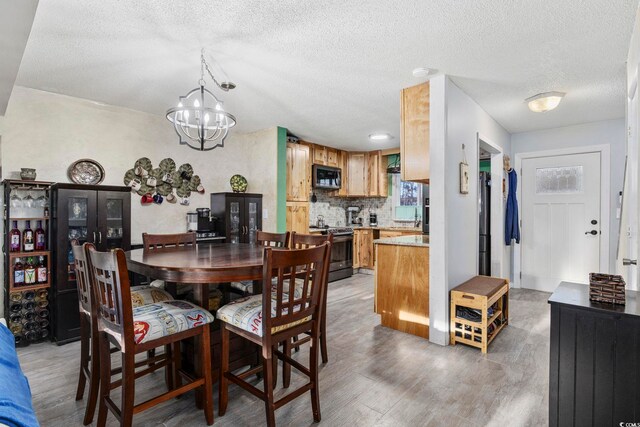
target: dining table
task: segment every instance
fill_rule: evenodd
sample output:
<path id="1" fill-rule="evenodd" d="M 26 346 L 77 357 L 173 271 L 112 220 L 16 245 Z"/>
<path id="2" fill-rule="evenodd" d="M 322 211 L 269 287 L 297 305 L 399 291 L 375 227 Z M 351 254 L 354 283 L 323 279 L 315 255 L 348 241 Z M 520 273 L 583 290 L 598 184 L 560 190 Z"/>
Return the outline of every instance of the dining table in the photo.
<path id="1" fill-rule="evenodd" d="M 262 285 L 264 246 L 242 243 L 199 243 L 201 244 L 153 249 L 136 249 L 126 252 L 128 271 L 154 279 L 163 280 L 169 284 L 180 286 L 185 285 L 192 285 L 193 291 L 193 302 L 202 307 L 208 308 L 209 300 L 209 285 L 244 280 L 254 280 L 254 294 L 262 293 Z M 236 362 L 240 367 L 250 363 L 257 363 L 258 356 L 256 348 L 255 354 L 239 357 Z M 200 359 L 196 357 L 191 362 L 196 375 L 201 373 Z M 214 381 L 218 380 L 215 367 L 217 356 L 214 348 L 212 362 L 214 366 Z M 217 346 L 215 331 L 212 337 L 212 347 Z M 196 395 L 200 407 L 202 398 L 198 389 Z"/>

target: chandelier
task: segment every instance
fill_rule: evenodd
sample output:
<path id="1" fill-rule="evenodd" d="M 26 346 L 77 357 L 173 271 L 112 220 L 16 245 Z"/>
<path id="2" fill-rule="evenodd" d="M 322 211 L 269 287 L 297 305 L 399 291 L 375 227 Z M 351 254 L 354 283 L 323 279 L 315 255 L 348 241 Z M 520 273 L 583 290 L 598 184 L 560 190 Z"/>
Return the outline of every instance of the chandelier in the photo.
<path id="1" fill-rule="evenodd" d="M 230 128 L 236 125 L 236 120 L 234 116 L 224 111 L 223 102 L 205 87 L 205 70 L 218 88 L 226 92 L 235 88 L 235 84 L 227 81 L 220 83 L 216 80 L 205 59 L 204 48 L 201 52 L 201 77 L 198 83 L 199 87 L 192 90 L 184 96 L 179 97 L 179 102 L 177 106 L 169 109 L 166 114 L 167 119 L 173 123 L 175 130 L 179 137 L 180 144 L 187 145 L 191 148 L 202 151 L 207 151 L 224 146 L 224 142 Z"/>

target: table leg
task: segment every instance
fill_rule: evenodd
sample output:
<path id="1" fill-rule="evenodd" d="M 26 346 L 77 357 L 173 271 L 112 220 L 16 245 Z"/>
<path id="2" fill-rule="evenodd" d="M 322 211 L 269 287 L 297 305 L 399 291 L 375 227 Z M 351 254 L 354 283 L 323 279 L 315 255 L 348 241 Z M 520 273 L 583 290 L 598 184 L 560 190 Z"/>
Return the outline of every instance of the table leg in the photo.
<path id="1" fill-rule="evenodd" d="M 209 284 L 193 284 L 193 293 L 194 303 L 208 310 L 209 304 Z M 193 363 L 196 378 L 202 377 L 203 369 L 202 362 L 200 357 L 195 357 Z M 203 397 L 201 387 L 195 388 L 196 405 L 198 409 L 203 409 Z M 201 337 L 194 337 L 194 349 L 199 348 Z"/>

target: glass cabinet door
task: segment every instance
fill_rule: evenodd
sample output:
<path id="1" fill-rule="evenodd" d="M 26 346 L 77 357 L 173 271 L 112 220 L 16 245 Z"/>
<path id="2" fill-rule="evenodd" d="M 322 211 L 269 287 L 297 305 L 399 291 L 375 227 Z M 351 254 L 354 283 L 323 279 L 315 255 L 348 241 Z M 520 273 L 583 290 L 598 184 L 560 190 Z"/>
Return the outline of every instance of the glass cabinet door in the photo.
<path id="1" fill-rule="evenodd" d="M 229 204 L 228 214 L 229 216 L 229 235 L 230 243 L 236 244 L 240 243 L 241 237 L 243 233 L 243 227 L 241 223 L 241 201 L 230 201 Z"/>
<path id="2" fill-rule="evenodd" d="M 256 239 L 258 226 L 257 211 L 257 202 L 247 201 L 247 205 L 248 205 L 247 209 L 248 213 L 247 221 L 248 233 L 248 243 L 252 244 L 256 244 Z"/>
<path id="3" fill-rule="evenodd" d="M 67 238 L 66 253 L 67 269 L 66 267 L 68 285 L 75 286 L 76 275 L 72 247 L 72 242 L 76 242 L 80 245 L 88 241 L 95 242 L 95 231 L 89 229 L 88 217 L 89 205 L 89 201 L 87 197 L 69 197 L 67 200 Z"/>
<path id="4" fill-rule="evenodd" d="M 104 240 L 106 243 L 106 248 L 109 249 L 118 248 L 122 247 L 122 241 L 124 233 L 123 224 L 123 201 L 120 199 L 115 199 L 107 198 L 106 203 L 106 213 L 107 217 L 106 220 L 107 224 L 106 232 L 106 236 L 102 236 L 102 231 L 99 231 L 99 240 Z"/>
<path id="5" fill-rule="evenodd" d="M 129 193 L 113 191 L 98 191 L 98 225 L 96 245 L 101 250 L 108 250 L 118 248 L 126 250 L 130 250 L 130 201 L 131 197 Z"/>

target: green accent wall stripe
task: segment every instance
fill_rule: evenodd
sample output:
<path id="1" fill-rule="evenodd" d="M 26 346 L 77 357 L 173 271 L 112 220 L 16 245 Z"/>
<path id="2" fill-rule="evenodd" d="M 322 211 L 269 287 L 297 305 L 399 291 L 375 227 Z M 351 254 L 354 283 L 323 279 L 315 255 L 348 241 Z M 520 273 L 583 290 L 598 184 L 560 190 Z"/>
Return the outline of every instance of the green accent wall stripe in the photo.
<path id="1" fill-rule="evenodd" d="M 286 153 L 287 129 L 279 126 L 277 129 L 277 232 L 282 233 L 286 231 Z"/>

